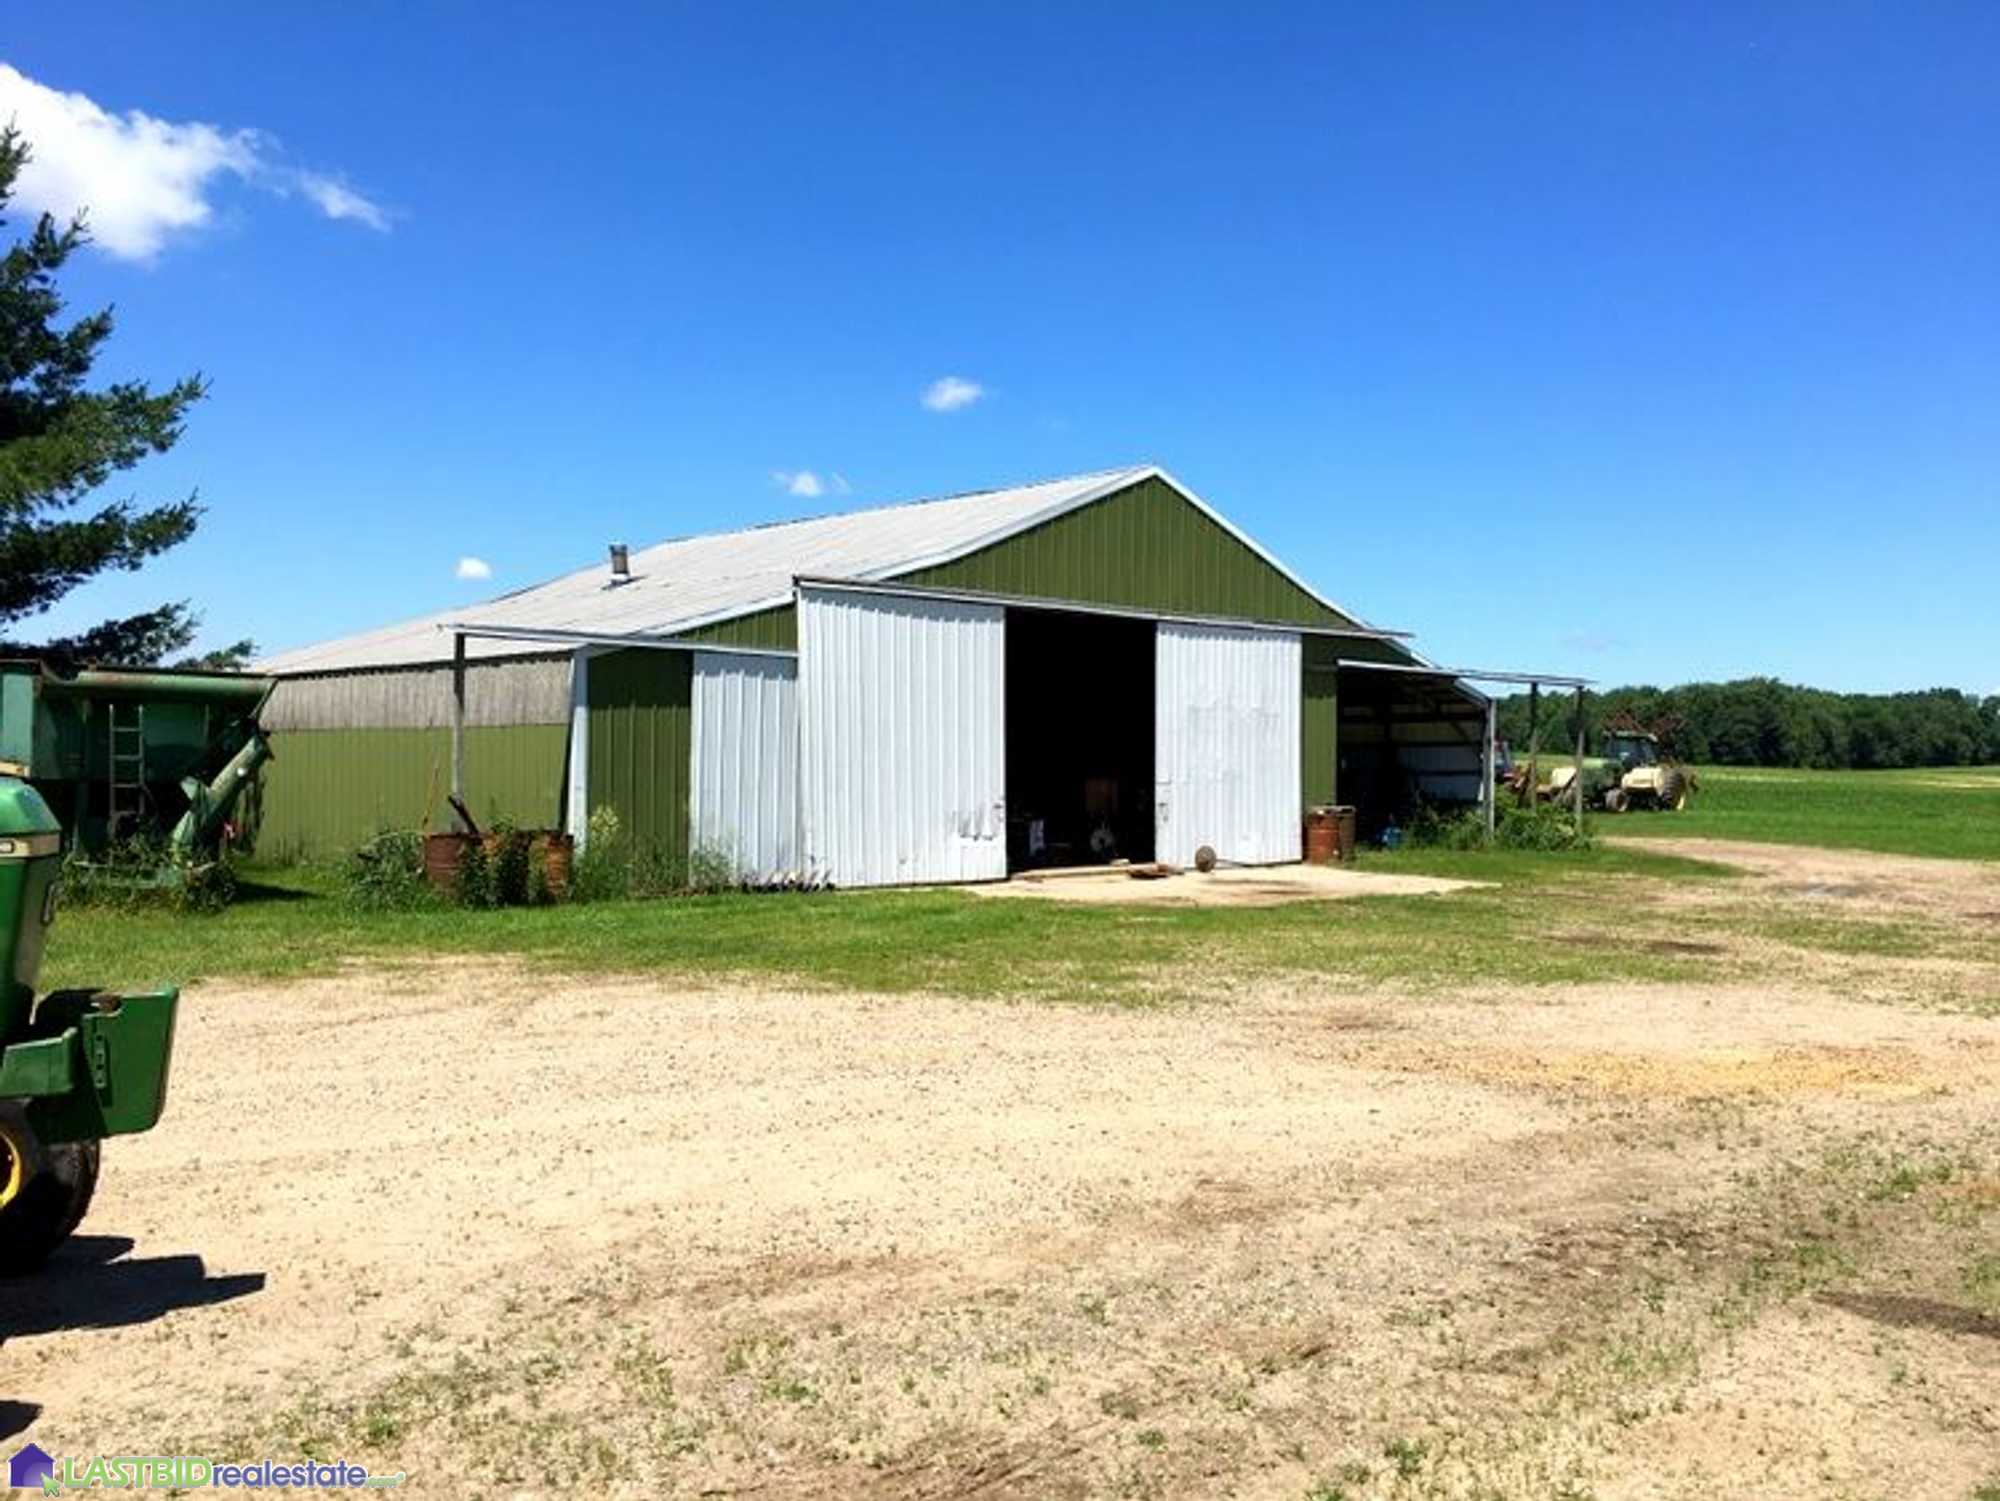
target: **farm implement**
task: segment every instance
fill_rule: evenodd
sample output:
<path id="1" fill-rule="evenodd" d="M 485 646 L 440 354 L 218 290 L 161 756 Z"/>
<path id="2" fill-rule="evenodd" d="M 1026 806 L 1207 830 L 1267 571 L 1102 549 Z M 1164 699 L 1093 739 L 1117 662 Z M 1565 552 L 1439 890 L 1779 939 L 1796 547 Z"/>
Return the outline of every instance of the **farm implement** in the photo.
<path id="1" fill-rule="evenodd" d="M 64 674 L 35 661 L 0 661 L 0 772 L 29 782 L 60 821 L 64 850 L 78 877 L 134 886 L 207 888 L 228 886 L 227 850 L 245 835 L 244 801 L 271 749 L 257 718 L 274 685 L 270 678 L 215 672 L 156 669 L 88 669 Z"/>
<path id="2" fill-rule="evenodd" d="M 1572 765 L 1555 768 L 1546 784 L 1534 790 L 1535 795 L 1552 801 L 1573 800 L 1581 790 L 1581 806 L 1615 814 L 1631 810 L 1684 811 L 1697 788 L 1692 770 L 1664 751 L 1685 729 L 1685 721 L 1674 715 L 1649 724 L 1623 711 L 1608 718 L 1602 729 L 1597 757 L 1582 756 L 1582 735 L 1577 736 L 1579 757 Z"/>
<path id="3" fill-rule="evenodd" d="M 0 1276 L 18 1276 L 35 1269 L 78 1227 L 97 1183 L 103 1138 L 148 1130 L 158 1121 L 164 1103 L 178 997 L 176 989 L 123 995 L 100 991 L 58 991 L 36 997 L 42 951 L 55 914 L 62 849 L 62 828 L 40 793 L 16 777 L 0 775 Z"/>

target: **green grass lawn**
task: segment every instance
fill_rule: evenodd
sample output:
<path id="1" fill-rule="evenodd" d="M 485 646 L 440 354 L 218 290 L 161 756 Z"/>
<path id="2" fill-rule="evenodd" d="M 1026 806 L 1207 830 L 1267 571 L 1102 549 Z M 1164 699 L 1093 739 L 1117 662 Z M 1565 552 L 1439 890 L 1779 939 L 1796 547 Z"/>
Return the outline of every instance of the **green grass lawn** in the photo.
<path id="1" fill-rule="evenodd" d="M 324 871 L 248 869 L 239 901 L 217 914 L 78 908 L 64 911 L 49 944 L 43 984 L 132 987 L 213 977 L 277 979 L 332 972 L 348 961 L 455 955 L 506 955 L 561 971 L 667 973 L 698 977 L 753 976 L 847 988 L 1123 1002 L 1220 996 L 1239 983 L 1310 971 L 1416 985 L 1672 978 L 1691 972 L 1685 959 L 1636 946 L 1590 948 L 1548 943 L 1550 927 L 1574 928 L 1573 904 L 1551 901 L 1552 892 L 1580 884 L 1600 893 L 1622 882 L 1721 880 L 1729 874 L 1719 867 L 1648 852 L 1604 848 L 1574 855 L 1417 851 L 1368 856 L 1367 867 L 1458 876 L 1497 884 L 1443 896 L 1370 898 L 1258 908 L 1092 907 L 1051 902 L 986 899 L 962 890 L 741 894 L 482 911 L 448 908 L 369 914 L 348 907 Z"/>
<path id="2" fill-rule="evenodd" d="M 2000 768 L 1954 768 L 1883 771 L 1812 771 L 1741 768 L 1702 768 L 1697 772 L 1699 789 L 1691 807 L 1678 816 L 1641 813 L 1599 820 L 1598 832 L 1627 836 L 1693 836 L 1873 850 L 1890 853 L 2000 860 Z"/>
<path id="3" fill-rule="evenodd" d="M 1492 884 L 1439 897 L 1382 897 L 1259 908 L 1104 907 L 986 899 L 958 889 L 711 896 L 484 912 L 444 907 L 378 914 L 351 909 L 328 870 L 248 867 L 240 901 L 218 914 L 67 909 L 50 941 L 43 984 L 135 987 L 222 977 L 273 980 L 332 972 L 349 962 L 475 955 L 510 956 L 556 971 L 757 977 L 812 986 L 1123 1003 L 1222 996 L 1239 985 L 1311 973 L 1418 987 L 1698 978 L 1706 962 L 1663 941 L 1676 922 L 1722 938 L 1736 931 L 1828 953 L 1894 951 L 1944 942 L 1940 933 L 1858 932 L 1853 923 L 1772 929 L 1773 915 L 1734 912 L 1727 901 L 1705 903 L 1703 916 L 1650 916 L 1661 882 L 1726 882 L 1729 869 L 1623 845 L 1576 853 L 1416 850 L 1364 853 L 1364 868 L 1460 877 Z M 2000 770 L 1848 773 L 1706 769 L 1690 812 L 1597 818 L 1599 832 L 1640 836 L 1708 836 L 2000 860 Z"/>

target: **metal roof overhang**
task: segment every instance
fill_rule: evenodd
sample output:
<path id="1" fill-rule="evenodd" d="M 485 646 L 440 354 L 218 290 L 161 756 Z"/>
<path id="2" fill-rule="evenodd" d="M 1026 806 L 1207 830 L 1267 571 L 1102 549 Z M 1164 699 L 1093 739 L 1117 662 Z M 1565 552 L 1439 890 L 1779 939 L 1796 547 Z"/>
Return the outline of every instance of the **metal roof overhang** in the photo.
<path id="1" fill-rule="evenodd" d="M 436 627 L 440 632 L 456 636 L 518 641 L 574 648 L 586 648 L 700 651 L 763 657 L 796 658 L 796 649 L 740 646 L 717 642 L 647 635 L 584 632 L 545 628 L 485 625 L 475 622 L 447 622 Z"/>
<path id="2" fill-rule="evenodd" d="M 795 578 L 796 588 L 926 599 L 1128 619 L 1217 626 L 1359 640 L 1379 640 L 1394 644 L 1412 637 L 1412 632 L 1358 627 L 1329 627 L 1283 621 L 1215 616 L 1042 597 L 943 587 L 903 584 L 893 579 L 877 580 L 800 575 Z"/>
<path id="3" fill-rule="evenodd" d="M 1492 696 L 1472 684 L 1477 683 L 1559 687 L 1582 692 L 1592 680 L 1557 674 L 1541 674 L 1471 668 L 1383 663 L 1340 658 L 1332 667 L 1337 672 L 1367 672 L 1389 674 L 1401 681 L 1446 688 L 1461 698 L 1478 705 L 1482 713 L 1491 712 L 1495 701 Z"/>
<path id="4" fill-rule="evenodd" d="M 1342 670 L 1391 672 L 1455 682 L 1467 681 L 1574 688 L 1586 688 L 1594 685 L 1594 680 L 1557 674 L 1490 670 L 1471 668 L 1390 664 L 1340 658 L 1335 665 Z"/>

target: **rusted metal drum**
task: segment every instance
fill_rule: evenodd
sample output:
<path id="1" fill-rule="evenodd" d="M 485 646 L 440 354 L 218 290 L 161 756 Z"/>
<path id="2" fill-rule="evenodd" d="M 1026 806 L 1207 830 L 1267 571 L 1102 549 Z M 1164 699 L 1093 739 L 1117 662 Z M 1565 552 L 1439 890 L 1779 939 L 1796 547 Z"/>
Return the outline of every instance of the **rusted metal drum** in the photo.
<path id="1" fill-rule="evenodd" d="M 1338 805 L 1331 809 L 1337 829 L 1337 858 L 1340 863 L 1350 863 L 1354 858 L 1357 842 L 1357 809 L 1350 805 Z"/>
<path id="2" fill-rule="evenodd" d="M 455 892 L 460 868 L 466 851 L 474 841 L 474 836 L 454 831 L 425 833 L 423 844 L 424 875 L 435 890 L 448 895 Z"/>
<path id="3" fill-rule="evenodd" d="M 574 838 L 566 833 L 550 831 L 537 836 L 537 841 L 542 847 L 544 884 L 550 897 L 560 900 L 568 895 L 573 864 Z"/>
<path id="4" fill-rule="evenodd" d="M 1304 858 L 1308 863 L 1323 864 L 1333 863 L 1341 857 L 1339 842 L 1339 824 L 1335 808 L 1328 806 L 1316 806 L 1308 809 L 1304 821 Z"/>

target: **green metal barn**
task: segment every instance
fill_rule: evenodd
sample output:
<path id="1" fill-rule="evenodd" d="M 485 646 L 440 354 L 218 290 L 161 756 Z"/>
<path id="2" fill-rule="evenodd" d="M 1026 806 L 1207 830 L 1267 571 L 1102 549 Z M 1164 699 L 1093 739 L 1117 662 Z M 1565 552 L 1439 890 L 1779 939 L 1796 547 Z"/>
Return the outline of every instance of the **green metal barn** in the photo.
<path id="1" fill-rule="evenodd" d="M 1395 817 L 1418 798 L 1490 802 L 1491 704 L 1458 673 L 1426 663 L 1401 632 L 1374 629 L 1318 592 L 1162 469 L 1145 466 L 667 542 L 483 603 L 268 658 L 257 669 L 279 679 L 264 718 L 278 749 L 265 786 L 260 849 L 282 855 L 336 852 L 388 827 L 446 826 L 454 715 L 462 720 L 464 793 L 475 815 L 583 834 L 592 809 L 613 808 L 630 834 L 674 858 L 698 849 L 727 860 L 743 877 L 869 885 L 1001 878 L 1028 865 L 1122 858 L 1186 862 L 1199 844 L 1246 864 L 1299 859 L 1303 810 L 1340 801 L 1360 804 L 1364 830 Z"/>

